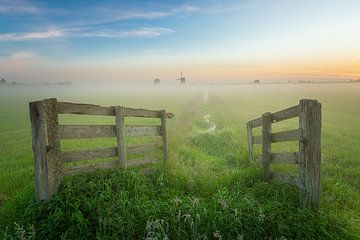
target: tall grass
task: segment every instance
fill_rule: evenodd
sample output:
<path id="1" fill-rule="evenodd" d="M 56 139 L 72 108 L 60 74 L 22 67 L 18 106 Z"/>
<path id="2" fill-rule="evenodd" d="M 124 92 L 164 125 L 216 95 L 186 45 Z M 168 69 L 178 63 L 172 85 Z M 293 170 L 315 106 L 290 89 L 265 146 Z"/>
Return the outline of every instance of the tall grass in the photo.
<path id="1" fill-rule="evenodd" d="M 1 183 L 0 192 L 6 199 L 0 210 L 0 232 L 5 239 L 197 239 L 360 239 L 360 153 L 356 145 L 360 140 L 356 130 L 360 129 L 359 123 L 353 121 L 360 116 L 360 112 L 353 111 L 360 103 L 353 100 L 360 98 L 350 89 L 342 90 L 344 98 L 338 103 L 331 98 L 337 92 L 331 88 L 316 92 L 294 89 L 290 92 L 281 91 L 281 96 L 274 90 L 265 92 L 272 95 L 271 102 L 264 101 L 263 89 L 252 90 L 255 94 L 238 89 L 211 89 L 207 102 L 203 101 L 201 89 L 191 88 L 187 92 L 181 91 L 171 96 L 164 94 L 155 98 L 153 93 L 147 93 L 136 101 L 128 95 L 122 98 L 113 96 L 93 96 L 98 102 L 82 95 L 80 101 L 111 105 L 118 101 L 128 103 L 133 107 L 164 108 L 175 113 L 177 117 L 169 121 L 171 160 L 165 165 L 157 165 L 157 174 L 148 176 L 135 169 L 125 172 L 115 169 L 71 177 L 67 177 L 49 203 L 35 203 L 34 196 L 31 144 L 27 119 L 25 102 L 29 100 L 19 96 L 14 97 L 10 108 L 2 100 L 1 105 L 1 127 L 7 140 L 1 140 Z M 322 206 L 320 211 L 299 208 L 297 189 L 285 184 L 267 183 L 262 182 L 261 166 L 257 163 L 250 163 L 247 158 L 245 127 L 245 122 L 267 111 L 274 111 L 296 104 L 299 97 L 317 97 L 323 104 L 324 123 L 323 127 Z M 64 148 L 82 148 L 115 144 L 112 139 L 95 142 L 61 143 Z M 210 125 L 202 119 L 205 114 L 210 114 L 210 120 L 217 125 L 216 131 L 205 131 Z M 109 119 L 87 118 L 86 123 L 109 123 Z M 297 123 L 291 121 L 277 128 L 293 128 Z M 60 119 L 65 123 L 74 122 L 75 118 Z M 289 145 L 273 146 L 280 150 L 289 148 Z M 282 167 L 283 172 L 291 170 L 287 167 Z M 168 106 L 162 105 L 165 100 Z"/>

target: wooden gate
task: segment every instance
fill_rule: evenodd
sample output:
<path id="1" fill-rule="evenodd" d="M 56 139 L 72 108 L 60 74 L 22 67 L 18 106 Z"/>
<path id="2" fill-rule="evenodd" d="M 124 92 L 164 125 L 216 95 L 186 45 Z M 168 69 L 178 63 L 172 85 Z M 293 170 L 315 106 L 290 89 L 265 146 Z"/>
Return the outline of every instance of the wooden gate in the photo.
<path id="1" fill-rule="evenodd" d="M 111 107 L 104 107 L 96 105 L 71 103 L 67 102 L 58 102 L 55 98 L 38 101 L 29 103 L 31 124 L 32 130 L 32 139 L 35 162 L 35 173 L 36 199 L 41 200 L 48 200 L 57 189 L 64 175 L 70 175 L 118 166 L 125 170 L 128 166 L 135 166 L 158 162 L 157 158 L 146 158 L 128 159 L 128 154 L 135 154 L 147 152 L 158 148 L 162 148 L 165 162 L 168 158 L 168 144 L 166 126 L 166 119 L 174 117 L 174 114 L 165 112 L 165 110 L 158 111 L 143 109 L 136 109 L 119 106 Z M 116 137 L 117 141 L 117 147 L 100 148 L 84 150 L 61 151 L 60 146 L 60 139 L 98 138 L 100 137 Z M 77 114 L 111 116 L 115 116 L 116 125 L 59 125 L 58 120 L 58 114 Z M 163 139 L 161 145 L 154 144 L 133 146 L 126 146 L 125 136 L 159 136 Z M 124 117 L 161 118 L 161 125 L 125 125 Z M 94 165 L 83 165 L 71 167 L 64 167 L 64 163 L 75 162 L 85 160 L 99 158 L 114 157 L 118 155 L 118 160 Z"/>
<path id="2" fill-rule="evenodd" d="M 321 192 L 320 187 L 321 163 L 321 104 L 315 100 L 302 99 L 298 105 L 273 113 L 268 112 L 261 115 L 263 116 L 250 121 L 247 124 L 249 158 L 254 160 L 253 151 L 253 144 L 262 144 L 262 161 L 264 172 L 264 180 L 267 181 L 273 180 L 288 183 L 299 188 L 299 201 L 302 206 L 309 206 L 315 208 L 319 208 L 320 204 L 320 196 Z M 271 127 L 273 123 L 293 118 L 299 117 L 299 128 L 294 130 L 272 133 Z M 290 152 L 272 153 L 270 144 L 278 142 L 284 142 L 288 141 L 299 141 L 299 152 Z M 270 169 L 271 164 L 299 164 L 299 176 L 276 172 L 272 172 Z M 252 128 L 262 127 L 262 136 L 253 136 Z"/>

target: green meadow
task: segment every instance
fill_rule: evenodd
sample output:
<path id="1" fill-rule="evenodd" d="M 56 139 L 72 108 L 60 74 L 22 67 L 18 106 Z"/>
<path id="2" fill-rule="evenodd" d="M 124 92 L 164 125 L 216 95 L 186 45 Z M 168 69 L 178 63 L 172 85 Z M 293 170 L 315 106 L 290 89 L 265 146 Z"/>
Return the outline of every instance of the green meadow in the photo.
<path id="1" fill-rule="evenodd" d="M 360 84 L 270 84 L 222 86 L 120 86 L 9 86 L 0 88 L 0 236 L 5 239 L 314 239 L 360 239 Z M 119 169 L 105 170 L 65 178 L 58 191 L 48 203 L 36 203 L 34 196 L 34 160 L 32 152 L 28 102 L 55 96 L 60 101 L 98 104 L 105 106 L 122 105 L 135 108 L 164 109 L 175 114 L 174 118 L 168 120 L 168 130 L 170 149 L 170 160 L 165 164 L 160 163 L 154 166 L 158 171 L 152 175 L 143 175 L 141 169 L 129 169 L 124 172 Z M 262 166 L 257 162 L 250 162 L 247 153 L 246 122 L 260 116 L 265 112 L 274 112 L 297 104 L 301 98 L 317 99 L 322 105 L 322 169 L 321 180 L 322 194 L 320 211 L 299 208 L 297 189 L 286 184 L 262 182 Z M 109 138 L 100 139 L 68 140 L 60 142 L 62 150 L 115 146 L 117 139 Z M 114 124 L 114 117 L 64 115 L 59 118 L 60 124 Z M 297 119 L 273 124 L 273 132 L 297 128 Z M 297 150 L 297 143 L 272 144 L 274 151 Z M 159 119 L 126 119 L 127 124 L 159 124 Z M 159 141 L 153 137 L 127 139 L 129 145 Z M 278 171 L 297 173 L 297 166 L 271 166 Z M 255 154 L 260 155 L 260 146 L 255 146 Z M 97 162 L 106 161 L 110 159 L 98 159 Z M 260 135 L 259 128 L 254 135 Z"/>

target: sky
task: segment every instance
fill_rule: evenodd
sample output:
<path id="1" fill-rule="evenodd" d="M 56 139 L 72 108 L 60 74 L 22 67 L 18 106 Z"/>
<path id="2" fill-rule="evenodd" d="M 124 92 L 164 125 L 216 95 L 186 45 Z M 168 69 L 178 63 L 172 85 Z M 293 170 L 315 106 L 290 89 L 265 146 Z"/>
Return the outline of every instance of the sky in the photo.
<path id="1" fill-rule="evenodd" d="M 106 0 L 102 1 L 86 0 L 41 1 L 13 0 L 0 0 L 0 76 L 10 81 L 29 82 L 48 82 L 69 81 L 83 83 L 104 83 L 108 82 L 131 83 L 147 83 L 158 77 L 164 83 L 174 84 L 182 71 L 189 82 L 216 83 L 245 82 L 259 79 L 264 82 L 269 81 L 287 81 L 310 80 L 318 81 L 360 79 L 360 0 L 301 0 L 232 0 L 172 1 L 158 0 L 128 1 Z"/>

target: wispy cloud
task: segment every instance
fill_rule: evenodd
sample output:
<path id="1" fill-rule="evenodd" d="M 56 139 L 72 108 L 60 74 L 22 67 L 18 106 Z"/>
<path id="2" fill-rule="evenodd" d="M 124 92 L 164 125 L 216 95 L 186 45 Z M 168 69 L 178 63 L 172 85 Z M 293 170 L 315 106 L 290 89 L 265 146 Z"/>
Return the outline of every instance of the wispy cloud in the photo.
<path id="1" fill-rule="evenodd" d="M 7 2 L 1 1 L 0 2 L 0 13 L 6 13 L 11 14 L 16 13 L 14 14 L 23 13 L 30 14 L 34 14 L 38 13 L 42 11 L 40 8 L 34 6 L 19 2 L 14 1 L 10 2 L 6 1 Z"/>
<path id="2" fill-rule="evenodd" d="M 37 55 L 31 52 L 25 51 L 17 51 L 19 52 L 15 52 L 11 54 L 10 59 L 15 60 L 27 60 L 34 59 L 38 57 Z"/>
<path id="3" fill-rule="evenodd" d="M 139 28 L 127 30 L 119 29 L 108 29 L 94 30 L 87 28 L 78 28 L 60 29 L 56 29 L 39 32 L 17 33 L 12 33 L 0 34 L 0 41 L 16 41 L 39 40 L 52 39 L 78 37 L 87 37 L 110 38 L 148 38 L 157 37 L 161 35 L 166 34 L 172 33 L 175 31 L 169 28 L 157 27 L 145 27 L 143 28 Z"/>
<path id="4" fill-rule="evenodd" d="M 147 28 L 142 28 L 131 30 L 111 30 L 89 31 L 77 34 L 79 35 L 77 36 L 90 37 L 96 37 L 115 38 L 149 38 L 156 37 L 161 35 L 171 33 L 175 31 L 173 30 L 168 28 L 156 27 L 145 27 Z"/>
<path id="5" fill-rule="evenodd" d="M 29 40 L 34 40 L 47 39 L 63 37 L 65 34 L 63 31 L 59 30 L 50 30 L 46 31 L 33 32 L 23 33 L 10 33 L 0 34 L 0 41 L 10 41 Z"/>
<path id="6" fill-rule="evenodd" d="M 200 8 L 196 6 L 186 4 L 181 6 L 162 10 L 158 11 L 143 11 L 139 10 L 133 11 L 114 8 L 104 7 L 98 7 L 92 8 L 88 10 L 88 14 L 90 14 L 93 16 L 101 16 L 101 20 L 97 22 L 100 24 L 112 21 L 133 20 L 138 19 L 149 20 L 153 19 L 157 19 L 180 14 L 185 14 L 194 13 L 200 11 Z"/>

